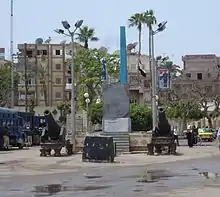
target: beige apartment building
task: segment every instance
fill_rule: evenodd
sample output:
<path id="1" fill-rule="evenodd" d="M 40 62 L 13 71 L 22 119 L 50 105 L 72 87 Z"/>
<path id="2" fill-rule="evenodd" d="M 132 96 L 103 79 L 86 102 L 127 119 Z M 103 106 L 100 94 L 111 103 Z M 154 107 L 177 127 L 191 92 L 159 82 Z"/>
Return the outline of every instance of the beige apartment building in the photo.
<path id="1" fill-rule="evenodd" d="M 66 60 L 70 58 L 71 48 L 70 44 L 27 44 L 27 66 L 28 86 L 28 99 L 34 99 L 36 106 L 43 106 L 47 104 L 47 106 L 56 106 L 57 102 L 65 100 L 69 100 L 71 98 L 70 91 L 70 87 L 66 87 L 66 84 L 72 83 L 71 82 L 70 74 L 68 72 L 68 67 L 66 64 Z M 21 54 L 24 54 L 24 44 L 18 44 L 18 50 L 22 58 L 20 58 L 19 62 L 16 67 L 17 71 L 22 76 L 18 85 L 15 104 L 18 106 L 25 106 L 25 92 L 24 73 L 25 69 L 24 58 Z M 81 46 L 75 42 L 75 50 Z M 44 76 L 42 76 L 42 70 L 44 70 Z M 44 80 L 46 82 L 44 87 L 43 83 L 44 85 Z M 46 102 L 44 101 L 46 97 Z"/>
<path id="2" fill-rule="evenodd" d="M 66 60 L 70 58 L 69 54 L 71 46 L 68 44 L 27 44 L 27 56 L 26 60 L 27 64 L 28 88 L 28 100 L 33 99 L 36 106 L 45 106 L 47 103 L 47 106 L 56 106 L 57 102 L 71 99 L 71 77 L 68 72 L 68 68 L 66 64 Z M 138 57 L 137 54 L 128 54 L 128 75 L 130 87 L 130 94 L 132 102 L 141 103 L 146 103 L 150 102 L 150 78 L 149 59 L 147 55 L 142 55 L 141 58 L 143 65 L 144 70 L 147 72 L 147 78 L 144 78 L 138 73 L 137 68 Z M 25 106 L 25 86 L 24 77 L 25 67 L 23 53 L 24 55 L 24 44 L 18 44 L 18 50 L 20 54 L 21 54 L 16 67 L 16 71 L 20 74 L 21 78 L 15 95 L 16 95 L 15 106 Z M 45 90 L 42 81 L 42 77 L 39 71 L 43 69 L 45 70 L 45 75 L 44 77 L 46 84 L 46 98 L 44 94 Z M 81 46 L 76 43 L 76 50 Z"/>
<path id="3" fill-rule="evenodd" d="M 215 93 L 220 93 L 220 78 L 214 82 L 215 78 L 216 79 L 220 72 L 220 68 L 219 66 L 220 62 L 220 58 L 218 57 L 214 54 L 202 54 L 200 55 L 186 55 L 182 57 L 183 63 L 183 75 L 177 79 L 173 81 L 173 87 L 176 91 L 180 93 L 185 97 L 190 94 L 189 93 L 191 89 L 192 90 L 194 82 L 195 84 L 196 82 L 197 86 L 197 87 L 201 87 L 205 92 L 207 97 L 211 97 L 215 91 Z M 185 91 L 185 96 L 184 94 Z"/>
<path id="4" fill-rule="evenodd" d="M 147 104 L 150 103 L 151 99 L 151 88 L 150 73 L 149 60 L 149 56 L 145 55 L 141 55 L 142 68 L 146 71 L 147 77 L 145 78 L 141 76 L 139 71 L 138 70 L 138 55 L 135 53 L 128 53 L 127 59 L 128 69 L 128 76 L 130 91 L 130 96 L 131 102 L 142 104 L 145 103 Z"/>

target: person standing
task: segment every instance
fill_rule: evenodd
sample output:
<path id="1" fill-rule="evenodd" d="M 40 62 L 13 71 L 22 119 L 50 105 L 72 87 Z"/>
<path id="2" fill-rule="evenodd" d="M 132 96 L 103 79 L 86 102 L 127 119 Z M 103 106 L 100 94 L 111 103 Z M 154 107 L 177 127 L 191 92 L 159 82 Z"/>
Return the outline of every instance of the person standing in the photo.
<path id="1" fill-rule="evenodd" d="M 192 130 L 188 130 L 187 133 L 187 139 L 188 145 L 190 148 L 193 147 L 193 137 Z"/>

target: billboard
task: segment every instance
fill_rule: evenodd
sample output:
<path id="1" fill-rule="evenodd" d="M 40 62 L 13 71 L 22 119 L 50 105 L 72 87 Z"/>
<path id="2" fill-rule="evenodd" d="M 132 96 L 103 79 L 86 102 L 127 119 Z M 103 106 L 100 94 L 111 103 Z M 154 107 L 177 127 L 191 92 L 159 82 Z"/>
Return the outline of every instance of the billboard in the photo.
<path id="1" fill-rule="evenodd" d="M 1 60 L 5 60 L 5 48 L 0 48 L 0 58 Z"/>
<path id="2" fill-rule="evenodd" d="M 171 81 L 170 72 L 166 69 L 159 69 L 159 73 L 158 75 L 159 81 L 158 79 L 159 83 L 159 89 L 170 89 L 171 87 Z"/>

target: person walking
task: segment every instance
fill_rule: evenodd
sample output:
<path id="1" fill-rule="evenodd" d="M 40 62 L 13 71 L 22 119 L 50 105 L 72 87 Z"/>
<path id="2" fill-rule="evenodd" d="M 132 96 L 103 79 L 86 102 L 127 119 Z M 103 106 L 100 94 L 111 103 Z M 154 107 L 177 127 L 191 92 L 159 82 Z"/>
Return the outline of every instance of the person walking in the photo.
<path id="1" fill-rule="evenodd" d="M 175 128 L 173 130 L 174 138 L 177 144 L 178 147 L 179 145 L 179 141 L 177 132 Z"/>
<path id="2" fill-rule="evenodd" d="M 216 139 L 218 143 L 219 151 L 220 149 L 220 127 L 218 130 Z"/>

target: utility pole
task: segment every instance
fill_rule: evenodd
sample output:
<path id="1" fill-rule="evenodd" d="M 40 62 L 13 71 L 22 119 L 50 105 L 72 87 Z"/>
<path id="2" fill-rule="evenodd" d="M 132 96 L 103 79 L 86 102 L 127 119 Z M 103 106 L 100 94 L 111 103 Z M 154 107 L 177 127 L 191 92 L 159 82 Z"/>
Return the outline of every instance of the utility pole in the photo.
<path id="1" fill-rule="evenodd" d="M 24 72 L 25 82 L 25 112 L 29 111 L 28 110 L 28 84 L 27 69 L 27 43 L 24 43 L 24 68 L 25 74 Z"/>
<path id="2" fill-rule="evenodd" d="M 11 108 L 15 107 L 14 106 L 14 65 L 13 50 L 13 0 L 11 0 L 11 4 L 10 17 L 10 55 L 12 67 L 11 68 Z"/>

